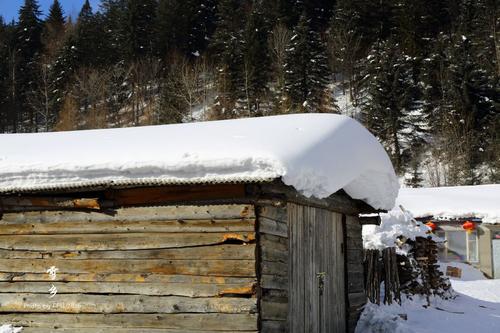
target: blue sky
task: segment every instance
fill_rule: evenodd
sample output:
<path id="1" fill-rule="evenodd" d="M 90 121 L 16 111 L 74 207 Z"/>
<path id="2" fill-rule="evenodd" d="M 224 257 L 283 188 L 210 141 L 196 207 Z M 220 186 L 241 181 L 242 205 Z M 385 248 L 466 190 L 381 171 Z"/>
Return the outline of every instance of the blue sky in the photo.
<path id="1" fill-rule="evenodd" d="M 13 19 L 17 20 L 18 14 L 20 8 L 24 2 L 24 0 L 0 0 L 0 16 L 2 16 L 6 22 L 10 22 Z M 64 10 L 66 16 L 70 15 L 73 17 L 77 16 L 85 0 L 59 0 Z M 43 13 L 41 18 L 45 18 L 48 12 L 48 10 L 53 1 L 54 0 L 37 0 Z M 100 2 L 100 0 L 90 0 L 90 2 L 94 11 L 97 10 Z"/>

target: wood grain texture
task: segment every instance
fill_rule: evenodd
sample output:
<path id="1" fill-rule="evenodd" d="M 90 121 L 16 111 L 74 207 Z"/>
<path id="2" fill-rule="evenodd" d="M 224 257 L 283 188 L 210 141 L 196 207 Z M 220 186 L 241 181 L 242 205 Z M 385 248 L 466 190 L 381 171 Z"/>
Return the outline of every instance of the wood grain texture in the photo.
<path id="1" fill-rule="evenodd" d="M 50 328 L 62 328 L 66 327 L 77 328 L 107 328 L 150 329 L 174 329 L 181 330 L 185 332 L 201 330 L 244 331 L 257 331 L 257 314 L 220 314 L 216 313 L 202 314 L 76 314 L 51 314 L 50 316 L 46 314 L 4 314 L 0 315 L 0 322 L 5 323 L 10 323 L 15 326 L 19 326 L 35 328 L 41 327 Z"/>
<path id="2" fill-rule="evenodd" d="M 343 233 L 342 222 L 342 215 L 323 209 L 289 203 L 290 248 L 289 297 L 290 302 L 289 307 L 290 332 L 316 332 L 320 333 L 335 332 L 345 332 L 346 324 L 344 273 Z"/>
<path id="3" fill-rule="evenodd" d="M 212 245 L 221 244 L 228 241 L 233 241 L 250 242 L 255 240 L 255 232 L 228 232 L 226 233 L 183 233 L 179 234 L 175 233 L 127 233 L 105 234 L 76 234 L 54 235 L 0 235 L 0 249 L 17 250 L 44 251 L 86 251 L 109 250 L 136 250 L 143 249 L 176 248 L 193 246 Z"/>
<path id="4" fill-rule="evenodd" d="M 49 287 L 52 285 L 56 287 L 59 294 L 73 294 L 77 293 L 98 294 L 108 295 L 109 294 L 122 294 L 160 296 L 210 297 L 218 297 L 229 295 L 251 296 L 255 294 L 256 281 L 253 279 L 246 279 L 249 281 L 238 283 L 157 283 L 135 282 L 56 282 L 52 281 L 42 282 L 0 282 L 0 289 L 1 293 L 19 293 L 42 294 L 47 295 Z"/>
<path id="5" fill-rule="evenodd" d="M 173 220 L 209 220 L 255 218 L 255 210 L 253 205 L 231 205 L 213 205 L 199 206 L 185 205 L 146 207 L 132 207 L 116 209 L 109 213 L 101 212 L 60 211 L 21 212 L 15 213 L 3 213 L 0 223 L 28 223 L 67 222 L 91 222 L 114 221 L 150 221 Z"/>
<path id="6" fill-rule="evenodd" d="M 47 313 L 158 313 L 256 313 L 256 298 L 232 298 L 228 297 L 214 298 L 198 298 L 171 296 L 160 297 L 141 295 L 111 295 L 107 296 L 80 294 L 58 294 L 50 299 L 48 295 L 21 293 L 15 294 L 0 294 L 0 312 L 23 312 L 34 313 L 38 312 Z"/>
<path id="7" fill-rule="evenodd" d="M 22 259 L 13 260 L 5 259 L 0 259 L 0 266 L 4 272 L 45 273 L 48 267 L 54 266 L 59 269 L 58 274 L 71 273 L 82 273 L 97 274 L 120 273 L 124 274 L 137 273 L 141 274 L 146 273 L 166 274 L 170 275 L 174 274 L 195 275 L 229 276 L 238 277 L 251 277 L 255 276 L 255 260 L 148 260 L 106 260 L 102 259 L 88 260 L 41 259 L 34 260 Z"/>
<path id="8" fill-rule="evenodd" d="M 181 220 L 137 221 L 82 221 L 60 222 L 36 223 L 0 223 L 0 235 L 42 235 L 65 234 L 90 234 L 97 233 L 101 234 L 116 233 L 203 233 L 234 232 L 255 231 L 255 221 L 252 217 L 251 219 L 199 220 Z"/>
<path id="9" fill-rule="evenodd" d="M 210 259 L 255 259 L 255 244 L 222 244 L 215 246 L 202 246 L 164 249 L 130 250 L 121 251 L 117 250 L 97 251 L 39 251 L 5 250 L 0 250 L 0 259 L 64 259 L 71 260 L 94 259 L 184 259 L 182 260 L 197 259 L 203 260 Z"/>

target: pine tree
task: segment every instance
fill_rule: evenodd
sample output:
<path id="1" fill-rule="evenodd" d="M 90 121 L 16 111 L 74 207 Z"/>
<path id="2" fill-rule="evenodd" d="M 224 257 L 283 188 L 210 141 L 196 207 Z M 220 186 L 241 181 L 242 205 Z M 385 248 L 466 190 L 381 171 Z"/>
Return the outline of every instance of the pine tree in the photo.
<path id="1" fill-rule="evenodd" d="M 103 46 L 103 53 L 105 56 L 105 64 L 111 64 L 118 63 L 124 60 L 126 53 L 126 45 L 127 43 L 124 30 L 127 21 L 126 18 L 126 0 L 102 0 L 100 6 L 102 14 L 103 36 L 104 41 Z"/>
<path id="2" fill-rule="evenodd" d="M 216 101 L 217 109 L 216 107 L 217 118 L 231 118 L 237 116 L 238 112 L 236 102 L 245 97 L 244 80 L 244 33 L 240 18 L 245 16 L 239 0 L 221 0 L 218 5 L 216 30 L 210 46 L 212 54 L 216 55 L 217 77 L 218 95 Z"/>
<path id="3" fill-rule="evenodd" d="M 256 4 L 249 15 L 244 35 L 245 42 L 244 43 L 244 80 L 246 107 L 249 115 L 262 115 L 264 111 L 261 108 L 261 103 L 265 102 L 266 95 L 268 90 L 269 75 L 271 71 L 270 64 L 268 44 L 268 33 L 265 28 L 265 24 L 262 13 Z"/>
<path id="4" fill-rule="evenodd" d="M 301 17 L 299 22 L 293 31 L 289 47 L 287 50 L 285 69 L 285 89 L 289 99 L 291 100 L 292 111 L 297 112 L 303 111 L 310 112 L 317 112 L 325 107 L 323 104 L 325 94 L 328 94 L 328 85 L 331 73 L 329 69 L 325 43 L 317 32 L 310 27 L 310 21 L 304 13 Z M 331 106 L 326 105 L 327 108 Z"/>
<path id="5" fill-rule="evenodd" d="M 421 115 L 421 105 L 419 97 L 419 91 L 412 72 L 412 58 L 402 53 L 398 44 L 391 41 L 384 41 L 375 47 L 368 57 L 364 83 L 366 98 L 362 106 L 363 112 L 363 122 L 373 134 L 379 138 L 386 147 L 392 160 L 394 166 L 397 173 L 402 174 L 408 162 L 412 157 L 412 151 L 422 143 L 422 137 L 426 124 Z"/>
<path id="6" fill-rule="evenodd" d="M 192 14 L 189 26 L 188 42 L 187 43 L 188 47 L 187 52 L 188 55 L 199 56 L 205 51 L 215 30 L 216 0 L 189 0 L 189 7 Z"/>
<path id="7" fill-rule="evenodd" d="M 127 0 L 126 7 L 126 19 L 123 31 L 126 44 L 126 53 L 130 59 L 135 59 L 147 56 L 152 56 L 155 50 L 154 37 L 153 39 L 155 26 L 154 28 L 157 5 L 156 0 Z"/>
<path id="8" fill-rule="evenodd" d="M 24 4 L 19 11 L 19 22 L 17 26 L 17 33 L 16 50 L 18 61 L 17 76 L 16 81 L 18 85 L 19 96 L 21 104 L 26 112 L 19 117 L 24 124 L 24 130 L 36 130 L 35 117 L 34 110 L 29 104 L 27 99 L 29 94 L 37 88 L 37 80 L 39 72 L 39 66 L 38 62 L 42 51 L 42 43 L 41 38 L 42 28 L 42 24 L 39 18 L 41 14 L 37 0 L 25 0 Z"/>
<path id="9" fill-rule="evenodd" d="M 55 56 L 58 51 L 63 44 L 65 31 L 66 30 L 64 14 L 61 6 L 59 0 L 54 0 L 49 10 L 49 14 L 44 24 L 44 29 L 42 37 L 43 42 L 44 46 L 45 55 L 48 57 L 48 61 L 51 61 Z"/>
<path id="10" fill-rule="evenodd" d="M 176 53 L 187 54 L 189 48 L 187 43 L 188 39 L 189 29 L 191 17 L 190 18 L 189 2 L 181 0 L 160 0 L 158 7 L 156 28 L 157 30 L 157 46 L 158 54 L 162 60 L 172 56 Z"/>
<path id="11" fill-rule="evenodd" d="M 7 86 L 8 78 L 8 42 L 6 28 L 4 21 L 2 16 L 0 16 L 0 133 L 6 133 L 8 125 L 7 121 L 8 117 L 8 84 Z"/>
<path id="12" fill-rule="evenodd" d="M 102 52 L 103 51 L 104 33 L 102 30 L 102 16 L 94 15 L 89 0 L 86 0 L 80 12 L 76 23 L 74 35 L 70 48 L 75 52 L 78 64 L 79 67 L 92 66 L 97 66 L 103 64 L 105 56 Z"/>

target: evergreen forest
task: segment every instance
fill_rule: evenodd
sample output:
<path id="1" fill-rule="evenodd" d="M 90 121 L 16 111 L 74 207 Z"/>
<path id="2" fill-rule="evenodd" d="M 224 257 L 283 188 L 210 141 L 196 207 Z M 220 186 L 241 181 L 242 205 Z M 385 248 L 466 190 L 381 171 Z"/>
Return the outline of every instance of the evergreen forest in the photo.
<path id="1" fill-rule="evenodd" d="M 398 174 L 409 187 L 500 183 L 500 3 L 496 0 L 115 0 L 102 0 L 99 8 L 93 8 L 87 0 L 76 17 L 67 16 L 58 0 L 54 0 L 47 15 L 42 14 L 37 0 L 24 0 L 17 21 L 7 22 L 0 17 L 0 133 L 24 133 L 151 125 L 296 113 L 320 112 L 339 113 L 355 118 L 369 129 L 385 146 Z"/>

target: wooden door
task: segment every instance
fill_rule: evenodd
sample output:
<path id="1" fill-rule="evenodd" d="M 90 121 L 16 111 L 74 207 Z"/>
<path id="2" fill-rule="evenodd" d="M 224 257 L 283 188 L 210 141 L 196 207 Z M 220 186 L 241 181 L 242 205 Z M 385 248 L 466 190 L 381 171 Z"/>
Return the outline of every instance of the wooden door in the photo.
<path id="1" fill-rule="evenodd" d="M 290 333 L 345 333 L 346 327 L 345 290 L 343 240 L 342 215 L 325 210 L 301 205 L 290 204 L 288 210 L 290 234 L 289 241 L 290 260 L 289 281 L 290 288 L 289 293 L 289 313 Z"/>

